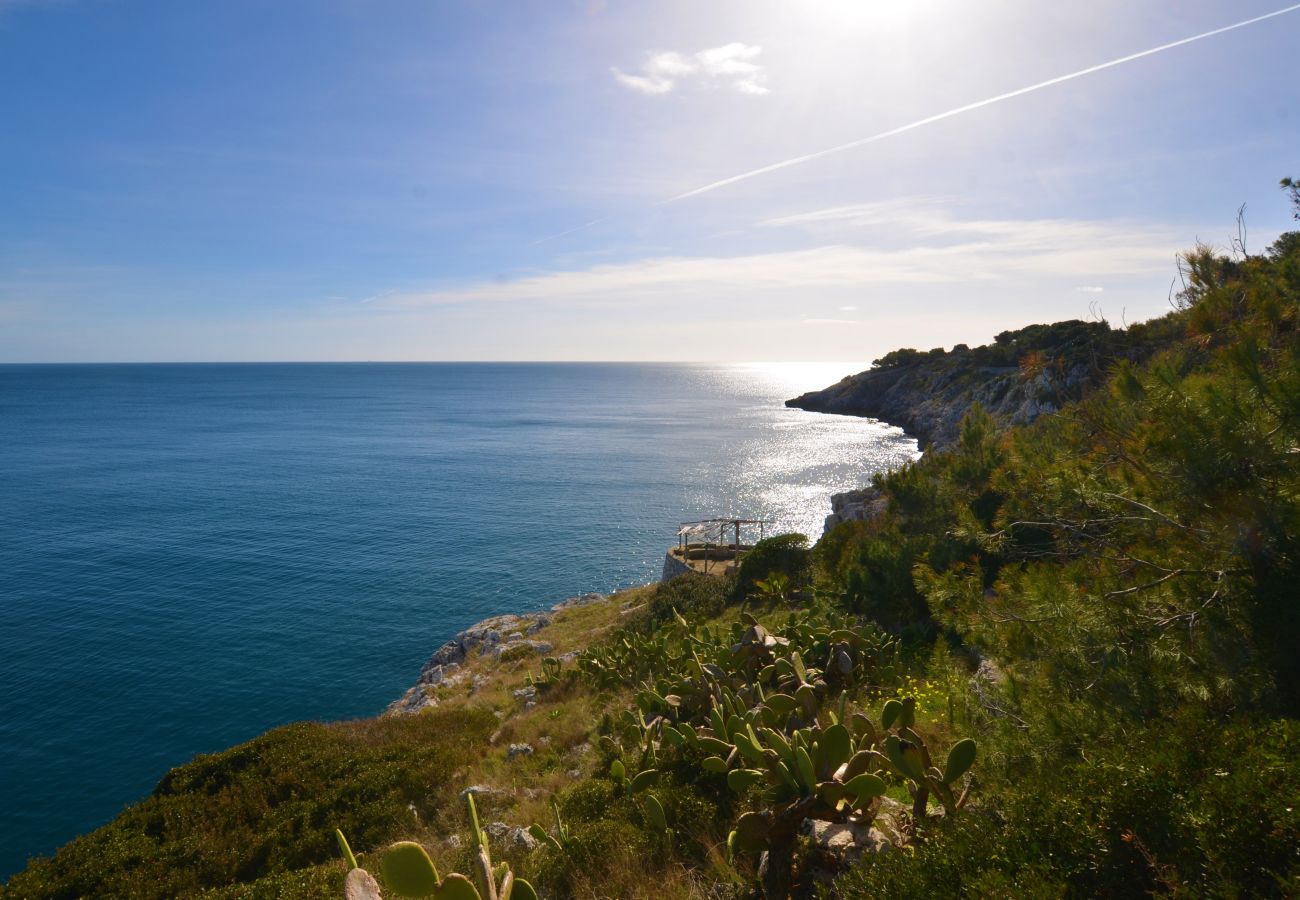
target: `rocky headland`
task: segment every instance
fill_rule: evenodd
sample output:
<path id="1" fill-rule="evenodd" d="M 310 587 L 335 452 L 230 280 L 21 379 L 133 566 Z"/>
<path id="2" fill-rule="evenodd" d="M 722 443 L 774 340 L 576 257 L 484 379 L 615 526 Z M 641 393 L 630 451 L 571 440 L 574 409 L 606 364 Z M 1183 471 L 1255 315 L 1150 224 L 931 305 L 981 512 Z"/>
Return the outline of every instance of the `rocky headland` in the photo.
<path id="1" fill-rule="evenodd" d="M 1124 350 L 1120 332 L 1112 331 L 1106 323 L 1076 321 L 1034 326 L 999 334 L 993 344 L 972 348 L 959 344 L 949 351 L 939 348 L 926 352 L 907 349 L 893 351 L 867 369 L 830 386 L 786 401 L 786 406 L 810 411 L 874 418 L 902 428 L 925 450 L 944 450 L 958 443 L 964 418 L 978 404 L 1002 428 L 1029 423 L 1081 397 L 1103 374 L 1108 363 Z M 826 521 L 826 531 L 843 521 L 869 520 L 880 513 L 883 501 L 875 488 L 866 487 L 832 496 L 832 510 Z"/>
<path id="2" fill-rule="evenodd" d="M 945 449 L 957 443 L 962 421 L 974 405 L 980 404 L 1001 426 L 1029 423 L 1043 414 L 1055 412 L 1066 399 L 1078 394 L 1089 374 L 1089 365 L 1080 361 L 1064 371 L 1026 372 L 1017 366 L 985 366 L 972 364 L 968 352 L 954 351 L 935 358 L 928 357 L 911 364 L 874 368 L 846 377 L 834 385 L 786 401 L 787 406 L 812 411 L 875 418 L 900 427 L 917 439 L 922 449 Z"/>

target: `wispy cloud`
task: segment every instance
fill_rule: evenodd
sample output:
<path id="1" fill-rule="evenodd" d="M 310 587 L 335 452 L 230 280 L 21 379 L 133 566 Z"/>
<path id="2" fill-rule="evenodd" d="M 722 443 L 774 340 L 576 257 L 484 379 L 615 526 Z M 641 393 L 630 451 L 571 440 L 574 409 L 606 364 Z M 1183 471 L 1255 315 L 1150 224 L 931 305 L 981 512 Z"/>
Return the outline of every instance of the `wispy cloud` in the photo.
<path id="1" fill-rule="evenodd" d="M 1082 285 L 1076 287 L 1075 290 L 1082 293 L 1104 293 L 1105 288 L 1101 286 L 1094 286 Z"/>
<path id="2" fill-rule="evenodd" d="M 886 286 L 923 285 L 1058 278 L 1076 285 L 1081 278 L 1140 276 L 1167 269 L 1183 241 L 1177 229 L 1124 220 L 1010 219 L 960 219 L 948 208 L 948 203 L 939 199 L 827 209 L 769 220 L 759 224 L 819 226 L 829 222 L 887 223 L 892 249 L 873 234 L 854 236 L 841 230 L 815 247 L 729 257 L 666 256 L 572 270 L 542 272 L 504 281 L 492 281 L 389 298 L 385 305 L 416 306 L 500 301 L 616 304 L 632 299 L 662 297 L 665 292 L 683 296 L 742 295 L 750 293 Z M 886 206 L 894 211 L 888 218 L 881 211 Z"/>
<path id="3" fill-rule="evenodd" d="M 643 64 L 639 73 L 627 73 L 616 67 L 611 70 L 616 80 L 629 89 L 649 95 L 666 94 L 682 83 L 691 83 L 706 87 L 726 87 L 748 94 L 759 95 L 768 93 L 766 74 L 756 59 L 763 52 L 760 46 L 734 42 L 688 55 L 673 51 L 661 51 L 650 54 Z"/>

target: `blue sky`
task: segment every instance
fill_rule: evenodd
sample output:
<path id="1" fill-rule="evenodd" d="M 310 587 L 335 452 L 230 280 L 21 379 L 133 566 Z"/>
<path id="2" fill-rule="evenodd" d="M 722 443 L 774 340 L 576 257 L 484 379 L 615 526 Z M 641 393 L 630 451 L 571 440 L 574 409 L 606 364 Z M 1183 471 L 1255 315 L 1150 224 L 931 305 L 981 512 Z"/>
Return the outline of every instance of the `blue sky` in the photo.
<path id="1" fill-rule="evenodd" d="M 1277 179 L 1300 174 L 1299 11 L 1174 48 L 885 139 L 666 203 L 696 188 L 1284 7 L 1255 0 L 1032 2 L 1028 0 L 736 0 L 732 2 L 239 0 L 203 3 L 119 0 L 0 0 L 0 361 L 420 359 L 852 360 L 865 363 L 894 347 L 980 343 L 1006 327 L 1100 313 L 1118 325 L 1164 311 L 1177 253 L 1199 240 L 1226 247 L 1243 202 L 1253 251 L 1292 224 Z"/>

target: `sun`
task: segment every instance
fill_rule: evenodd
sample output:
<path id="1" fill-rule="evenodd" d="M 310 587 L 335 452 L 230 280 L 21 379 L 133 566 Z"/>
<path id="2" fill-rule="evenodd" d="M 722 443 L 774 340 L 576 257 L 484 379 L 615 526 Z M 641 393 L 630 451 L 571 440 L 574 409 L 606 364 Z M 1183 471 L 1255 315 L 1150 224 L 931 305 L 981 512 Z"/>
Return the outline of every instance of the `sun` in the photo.
<path id="1" fill-rule="evenodd" d="M 856 30 L 892 30 L 905 27 L 915 22 L 919 16 L 924 14 L 925 8 L 935 5 L 927 0 L 811 0 L 805 8 L 808 13 L 823 21 L 825 25 Z"/>

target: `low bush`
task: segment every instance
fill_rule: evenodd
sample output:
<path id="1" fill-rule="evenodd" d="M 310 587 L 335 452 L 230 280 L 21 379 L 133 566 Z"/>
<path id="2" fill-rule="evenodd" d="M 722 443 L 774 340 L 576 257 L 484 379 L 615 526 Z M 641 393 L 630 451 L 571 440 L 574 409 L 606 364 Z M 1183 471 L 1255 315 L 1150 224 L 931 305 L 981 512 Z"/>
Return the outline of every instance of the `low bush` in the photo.
<path id="1" fill-rule="evenodd" d="M 790 590 L 798 590 L 808 585 L 811 569 L 811 555 L 807 536 L 796 533 L 789 533 L 762 539 L 741 558 L 732 592 L 732 599 L 734 603 L 750 598 L 755 594 L 757 583 L 768 579 L 778 573 L 786 577 Z"/>
<path id="2" fill-rule="evenodd" d="M 715 617 L 723 611 L 732 588 L 732 579 L 692 572 L 678 576 L 668 581 L 657 584 L 647 604 L 647 622 L 653 628 L 672 619 L 674 608 L 678 613 L 692 618 L 707 619 Z"/>

